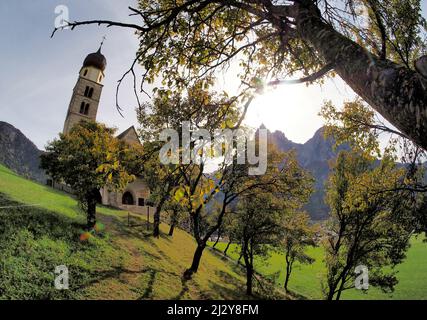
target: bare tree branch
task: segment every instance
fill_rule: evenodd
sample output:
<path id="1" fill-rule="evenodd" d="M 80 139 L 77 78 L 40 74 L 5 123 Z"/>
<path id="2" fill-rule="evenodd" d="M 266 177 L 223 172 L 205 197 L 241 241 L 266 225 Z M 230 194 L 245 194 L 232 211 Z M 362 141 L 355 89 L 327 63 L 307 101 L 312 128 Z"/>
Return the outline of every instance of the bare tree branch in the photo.
<path id="1" fill-rule="evenodd" d="M 308 82 L 312 82 L 322 77 L 334 69 L 335 65 L 334 63 L 329 63 L 319 70 L 319 71 L 312 74 L 306 77 L 300 78 L 301 79 L 289 80 L 276 80 L 272 81 L 267 84 L 269 86 L 273 86 L 285 84 L 296 84 Z"/>

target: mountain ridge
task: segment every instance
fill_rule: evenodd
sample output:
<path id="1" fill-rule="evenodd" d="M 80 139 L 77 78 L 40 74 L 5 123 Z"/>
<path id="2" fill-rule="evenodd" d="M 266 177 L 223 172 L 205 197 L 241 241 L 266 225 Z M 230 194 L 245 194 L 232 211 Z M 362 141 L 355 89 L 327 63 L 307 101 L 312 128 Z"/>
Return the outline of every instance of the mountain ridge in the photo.
<path id="1" fill-rule="evenodd" d="M 287 138 L 285 134 L 279 130 L 272 132 L 269 129 L 267 135 L 269 143 L 273 144 L 279 151 L 285 151 L 295 150 L 299 164 L 303 168 L 311 173 L 315 180 L 315 190 L 305 208 L 312 220 L 325 220 L 329 215 L 329 209 L 324 200 L 325 194 L 325 182 L 327 181 L 330 171 L 329 161 L 336 157 L 339 151 L 349 148 L 346 145 L 335 148 L 335 142 L 333 138 L 324 138 L 324 126 L 316 131 L 312 137 L 304 143 L 296 143 Z M 265 128 L 264 125 L 259 128 Z"/>
<path id="2" fill-rule="evenodd" d="M 44 171 L 40 167 L 40 155 L 44 152 L 37 148 L 35 144 L 29 139 L 18 129 L 12 125 L 4 121 L 0 121 L 0 163 L 22 176 L 42 183 L 46 183 L 47 176 Z"/>

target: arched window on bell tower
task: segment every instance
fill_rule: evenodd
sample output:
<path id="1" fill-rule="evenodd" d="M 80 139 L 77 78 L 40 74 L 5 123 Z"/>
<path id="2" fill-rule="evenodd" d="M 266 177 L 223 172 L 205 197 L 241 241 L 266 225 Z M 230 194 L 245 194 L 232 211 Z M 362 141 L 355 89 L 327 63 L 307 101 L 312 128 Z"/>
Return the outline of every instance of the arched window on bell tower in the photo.
<path id="1" fill-rule="evenodd" d="M 83 101 L 84 102 L 81 102 L 79 113 L 82 114 L 87 115 L 89 114 L 90 104 Z"/>
<path id="2" fill-rule="evenodd" d="M 89 86 L 86 86 L 84 94 L 85 97 L 92 98 L 94 90 L 94 88 Z"/>
<path id="3" fill-rule="evenodd" d="M 80 109 L 80 114 L 84 114 L 85 108 L 85 102 L 81 102 Z"/>

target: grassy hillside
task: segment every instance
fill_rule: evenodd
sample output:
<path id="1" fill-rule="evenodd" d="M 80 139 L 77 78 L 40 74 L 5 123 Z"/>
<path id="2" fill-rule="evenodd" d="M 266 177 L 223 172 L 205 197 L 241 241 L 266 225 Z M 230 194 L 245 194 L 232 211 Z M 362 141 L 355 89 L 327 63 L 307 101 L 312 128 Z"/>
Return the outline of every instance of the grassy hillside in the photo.
<path id="1" fill-rule="evenodd" d="M 410 248 L 407 255 L 407 259 L 403 263 L 397 267 L 399 282 L 394 293 L 390 294 L 386 294 L 377 289 L 371 287 L 366 294 L 356 290 L 350 290 L 343 293 L 343 299 L 404 299 L 427 299 L 427 243 L 423 242 L 421 237 L 417 237 L 412 239 Z M 308 248 L 308 254 L 317 260 L 311 265 L 299 265 L 296 263 L 289 285 L 290 290 L 311 299 L 322 299 L 321 282 L 326 271 L 323 262 L 324 253 L 322 248 Z M 285 257 L 281 254 L 273 253 L 267 261 L 263 261 L 257 260 L 255 264 L 258 272 L 275 278 L 278 285 L 283 285 L 285 276 Z M 227 253 L 232 259 L 238 259 L 239 255 L 237 246 L 235 245 L 230 247 Z M 224 250 L 226 243 L 218 243 L 216 247 L 219 250 Z"/>
<path id="2" fill-rule="evenodd" d="M 199 272 L 192 281 L 184 282 L 180 278 L 185 268 L 190 264 L 195 244 L 191 236 L 178 228 L 172 238 L 164 235 L 159 239 L 152 239 L 147 232 L 144 217 L 132 216 L 133 223 L 143 225 L 138 227 L 127 227 L 127 212 L 104 207 L 98 208 L 98 217 L 105 227 L 103 231 L 86 241 L 79 241 L 86 217 L 79 210 L 76 201 L 68 195 L 44 186 L 31 182 L 0 166 L 0 299 L 40 299 L 45 298 L 62 299 L 219 299 L 244 298 L 244 276 L 241 269 L 207 250 L 204 254 Z M 388 295 L 372 288 L 367 295 L 355 290 L 345 292 L 344 299 L 427 299 L 427 245 L 419 238 L 413 240 L 406 261 L 397 268 L 399 281 L 394 294 Z M 325 271 L 323 263 L 323 253 L 321 248 L 311 248 L 308 253 L 317 260 L 313 265 L 296 265 L 289 289 L 308 298 L 321 299 L 321 279 Z M 256 261 L 257 271 L 276 278 L 277 285 L 282 285 L 284 278 L 284 256 L 275 253 L 266 261 Z M 57 265 L 67 265 L 70 271 L 70 290 L 58 291 L 53 286 L 54 270 Z M 233 246 L 228 251 L 231 258 L 238 259 L 237 246 Z M 161 225 L 162 234 L 168 233 L 168 225 Z M 221 250 L 226 245 L 219 243 L 217 248 Z"/>
<path id="3" fill-rule="evenodd" d="M 142 217 L 134 216 L 133 220 L 145 226 L 127 227 L 127 213 L 103 207 L 98 209 L 98 217 L 105 227 L 103 231 L 86 241 L 81 241 L 80 236 L 85 219 L 84 215 L 80 214 L 76 201 L 66 194 L 24 179 L 0 165 L 0 299 L 39 299 L 46 298 L 59 299 L 63 298 L 74 299 L 219 299 L 244 298 L 244 278 L 240 269 L 207 250 L 203 255 L 199 273 L 195 275 L 194 279 L 187 282 L 181 280 L 182 272 L 190 265 L 195 244 L 191 236 L 180 230 L 176 230 L 173 237 L 163 236 L 159 239 L 153 239 L 145 233 L 146 225 Z M 70 290 L 57 291 L 53 286 L 55 266 L 66 265 L 70 271 Z M 168 231 L 167 226 L 162 224 L 161 229 L 164 234 Z M 37 206 L 23 206 L 36 204 Z"/>

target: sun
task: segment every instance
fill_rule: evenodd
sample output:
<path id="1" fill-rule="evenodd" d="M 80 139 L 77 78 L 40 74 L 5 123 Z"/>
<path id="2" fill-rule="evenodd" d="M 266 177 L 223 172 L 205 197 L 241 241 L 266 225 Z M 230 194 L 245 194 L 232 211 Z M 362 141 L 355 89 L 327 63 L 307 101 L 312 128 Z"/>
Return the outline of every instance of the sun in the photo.
<path id="1" fill-rule="evenodd" d="M 323 126 L 323 120 L 318 114 L 325 100 L 331 100 L 335 103 L 342 104 L 342 90 L 345 90 L 335 83 L 328 81 L 324 86 L 314 85 L 308 86 L 304 84 L 284 85 L 274 88 L 268 90 L 264 93 L 257 96 L 249 107 L 244 124 L 257 129 L 262 123 L 271 131 L 279 130 L 285 133 L 286 137 L 291 140 L 298 143 L 303 143 L 312 137 L 316 130 Z"/>

